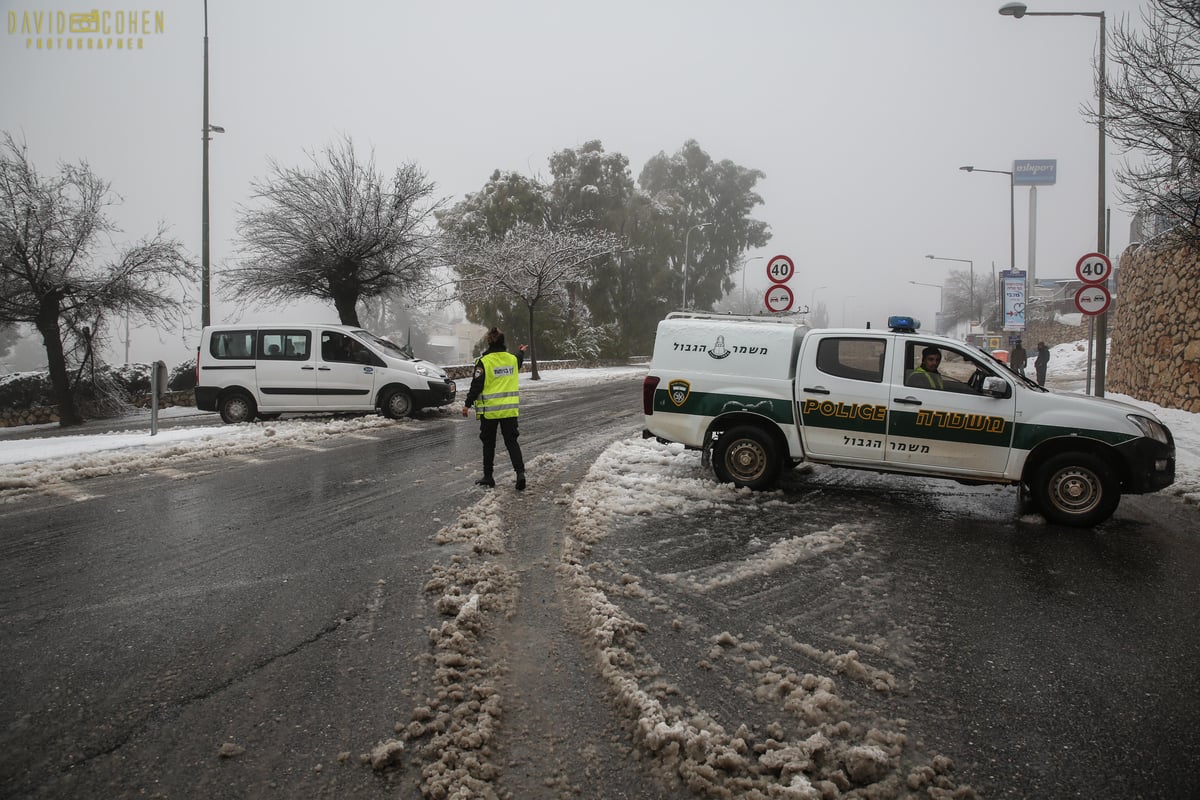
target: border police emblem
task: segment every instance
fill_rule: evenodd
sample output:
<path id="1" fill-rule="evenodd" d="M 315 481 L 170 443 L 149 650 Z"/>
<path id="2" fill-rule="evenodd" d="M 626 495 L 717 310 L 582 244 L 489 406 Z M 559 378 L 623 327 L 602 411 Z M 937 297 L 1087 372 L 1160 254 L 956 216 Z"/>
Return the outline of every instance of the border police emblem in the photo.
<path id="1" fill-rule="evenodd" d="M 668 391 L 671 402 L 677 407 L 682 407 L 687 400 L 690 394 L 690 384 L 687 380 L 678 379 L 668 382 Z"/>

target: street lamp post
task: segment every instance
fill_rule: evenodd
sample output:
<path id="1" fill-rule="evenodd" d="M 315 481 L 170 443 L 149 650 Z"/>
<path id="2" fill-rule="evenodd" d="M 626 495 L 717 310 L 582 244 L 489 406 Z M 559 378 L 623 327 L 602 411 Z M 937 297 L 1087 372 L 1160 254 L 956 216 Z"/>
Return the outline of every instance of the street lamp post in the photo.
<path id="1" fill-rule="evenodd" d="M 819 290 L 824 289 L 829 287 L 825 285 L 814 287 L 810 295 L 810 299 L 809 310 L 811 314 L 813 307 L 815 303 L 815 295 Z"/>
<path id="2" fill-rule="evenodd" d="M 944 286 L 941 284 L 934 284 L 910 280 L 910 284 L 929 287 L 939 289 L 939 304 L 938 319 L 935 325 L 935 332 L 941 334 L 941 320 L 944 315 Z"/>
<path id="3" fill-rule="evenodd" d="M 211 322 L 210 289 L 211 280 L 210 275 L 209 196 L 209 149 L 210 133 L 224 133 L 224 128 L 209 123 L 209 78 L 207 0 L 204 3 L 203 76 L 203 117 L 202 140 L 202 233 L 201 256 L 201 326 L 208 326 Z"/>
<path id="4" fill-rule="evenodd" d="M 1105 107 L 1106 75 L 1105 65 L 1106 51 L 1106 21 L 1105 12 L 1028 12 L 1026 3 L 1010 2 L 999 7 L 999 14 L 1019 19 L 1028 16 L 1079 16 L 1099 19 L 1098 96 L 1098 197 L 1097 220 L 1097 253 L 1107 254 L 1106 231 L 1106 184 Z M 1107 311 L 1097 315 L 1096 325 L 1097 351 L 1095 396 L 1103 397 L 1106 367 Z"/>
<path id="5" fill-rule="evenodd" d="M 756 256 L 743 260 L 742 265 L 742 308 L 744 313 L 749 313 L 748 303 L 747 305 L 745 286 L 746 267 L 749 262 L 755 260 L 762 260 L 765 256 Z M 686 249 L 686 241 L 685 243 L 685 251 Z"/>
<path id="6" fill-rule="evenodd" d="M 925 257 L 929 259 L 964 263 L 968 263 L 969 267 L 969 290 L 970 298 L 969 309 L 970 315 L 975 316 L 977 319 L 979 315 L 977 312 L 974 285 L 973 260 L 968 259 L 940 257 L 928 253 Z M 968 318 L 968 333 L 971 333 L 972 322 Z"/>
<path id="7" fill-rule="evenodd" d="M 960 170 L 968 172 L 981 172 L 986 173 L 1001 174 L 1009 176 L 1010 190 L 1010 257 L 1009 270 L 1016 269 L 1015 258 L 1015 196 L 1014 173 L 1010 171 L 982 169 L 969 165 L 960 167 Z"/>
<path id="8" fill-rule="evenodd" d="M 694 230 L 702 229 L 712 224 L 710 221 L 703 223 L 699 223 L 690 227 L 685 235 L 685 256 L 683 264 L 683 283 L 682 304 L 683 310 L 687 309 L 686 295 L 687 285 L 687 276 L 689 252 L 689 245 L 690 233 Z"/>

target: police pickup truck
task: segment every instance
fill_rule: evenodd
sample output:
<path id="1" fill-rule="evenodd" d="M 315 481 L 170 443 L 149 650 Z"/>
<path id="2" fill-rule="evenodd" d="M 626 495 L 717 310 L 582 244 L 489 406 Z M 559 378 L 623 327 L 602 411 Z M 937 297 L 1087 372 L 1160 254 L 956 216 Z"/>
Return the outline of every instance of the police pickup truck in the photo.
<path id="1" fill-rule="evenodd" d="M 813 329 L 786 317 L 742 317 L 676 312 L 659 323 L 653 357 L 643 388 L 644 436 L 701 450 L 720 480 L 755 489 L 772 488 L 784 469 L 807 463 L 954 479 L 967 484 L 1014 484 L 1050 522 L 1079 527 L 1095 526 L 1113 515 L 1122 493 L 1148 493 L 1164 488 L 1174 481 L 1175 455 L 1172 433 L 1155 416 L 1139 408 L 1110 400 L 1050 391 L 1019 375 L 983 351 L 945 337 L 919 333 L 919 323 L 909 317 L 890 317 L 888 329 Z"/>

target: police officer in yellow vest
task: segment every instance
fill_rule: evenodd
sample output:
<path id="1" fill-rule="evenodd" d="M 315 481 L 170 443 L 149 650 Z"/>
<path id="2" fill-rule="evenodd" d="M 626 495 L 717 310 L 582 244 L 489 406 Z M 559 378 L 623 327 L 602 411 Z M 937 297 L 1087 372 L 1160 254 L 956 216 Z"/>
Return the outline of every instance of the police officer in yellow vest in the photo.
<path id="1" fill-rule="evenodd" d="M 476 362 L 470 388 L 464 402 L 463 415 L 467 416 L 467 409 L 474 404 L 480 424 L 480 438 L 483 444 L 483 476 L 475 483 L 487 487 L 495 487 L 493 474 L 497 429 L 501 433 L 516 475 L 515 489 L 523 490 L 526 485 L 523 456 L 518 441 L 518 417 L 519 407 L 518 374 L 524 358 L 525 345 L 521 345 L 516 356 L 507 351 L 504 333 L 493 326 L 486 335 L 487 348 Z"/>

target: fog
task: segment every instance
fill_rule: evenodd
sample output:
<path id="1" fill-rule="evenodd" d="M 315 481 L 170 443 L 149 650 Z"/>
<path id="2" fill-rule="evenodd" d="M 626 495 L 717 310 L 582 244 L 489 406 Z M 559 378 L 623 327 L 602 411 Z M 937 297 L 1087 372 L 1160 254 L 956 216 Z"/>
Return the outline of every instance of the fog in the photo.
<path id="1" fill-rule="evenodd" d="M 910 313 L 932 323 L 940 295 L 935 286 L 966 264 L 925 259 L 926 254 L 972 261 L 977 282 L 1009 266 L 1010 198 L 1007 175 L 961 172 L 960 166 L 1012 171 L 1014 160 L 1057 159 L 1057 183 L 1037 189 L 1037 277 L 1073 277 L 1075 262 L 1096 246 L 1097 132 L 1080 113 L 1093 99 L 1099 21 L 1088 17 L 1014 18 L 998 15 L 999 0 L 826 3 L 760 0 L 737 4 L 712 0 L 615 0 L 598 6 L 527 0 L 449 3 L 361 0 L 332 4 L 307 0 L 209 0 L 210 121 L 226 129 L 210 142 L 213 321 L 232 321 L 244 312 L 220 294 L 220 269 L 234 258 L 238 210 L 271 158 L 289 166 L 345 135 L 369 149 L 385 174 L 406 161 L 417 162 L 452 202 L 480 188 L 497 168 L 546 178 L 550 154 L 594 140 L 627 157 L 635 179 L 648 158 L 694 139 L 713 158 L 764 171 L 756 217 L 772 228 L 769 246 L 746 254 L 746 295 L 762 297 L 769 257 L 787 253 L 798 267 L 791 284 L 798 301 L 825 303 L 831 324 L 881 324 L 890 313 Z M 27 142 L 31 159 L 46 174 L 60 161 L 85 160 L 124 200 L 111 214 L 128 242 L 152 232 L 161 219 L 200 261 L 203 3 L 121 6 L 107 1 L 5 2 L 0 51 L 0 128 Z M 36 24 L 94 10 L 151 21 L 146 32 L 80 50 L 66 37 L 36 33 Z M 179 363 L 195 351 L 199 304 L 188 330 L 133 330 L 130 359 Z M 1106 11 L 1110 28 L 1124 16 L 1136 20 L 1142 4 L 1131 0 L 1062 1 L 1030 10 Z M 1029 188 L 1015 191 L 1016 267 L 1028 266 Z M 316 321 L 337 321 L 332 307 L 250 310 L 268 319 L 292 313 Z M 1114 206 L 1110 252 L 1121 253 L 1128 241 L 1129 213 Z M 118 332 L 109 360 L 125 360 Z M 1109 150 L 1110 172 L 1122 154 Z"/>

